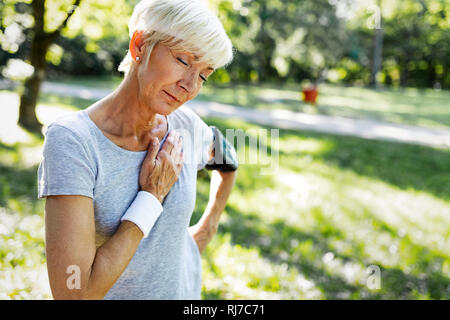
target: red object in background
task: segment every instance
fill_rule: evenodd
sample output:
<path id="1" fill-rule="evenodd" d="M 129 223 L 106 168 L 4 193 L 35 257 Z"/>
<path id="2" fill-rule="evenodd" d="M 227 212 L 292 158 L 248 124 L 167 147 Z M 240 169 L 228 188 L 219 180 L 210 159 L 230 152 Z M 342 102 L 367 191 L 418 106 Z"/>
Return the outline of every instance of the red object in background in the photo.
<path id="1" fill-rule="evenodd" d="M 304 88 L 302 91 L 303 97 L 303 101 L 308 102 L 312 102 L 310 103 L 315 104 L 317 99 L 318 91 L 316 87 L 307 87 L 309 88 Z"/>

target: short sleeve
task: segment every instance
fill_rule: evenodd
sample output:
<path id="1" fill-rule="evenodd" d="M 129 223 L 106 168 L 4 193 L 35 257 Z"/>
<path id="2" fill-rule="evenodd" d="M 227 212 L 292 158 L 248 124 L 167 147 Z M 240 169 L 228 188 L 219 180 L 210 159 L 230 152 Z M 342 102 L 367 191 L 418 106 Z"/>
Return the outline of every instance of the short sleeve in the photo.
<path id="1" fill-rule="evenodd" d="M 194 120 L 196 146 L 197 164 L 197 170 L 201 170 L 206 166 L 210 159 L 210 153 L 213 141 L 213 133 L 211 128 L 196 114 L 192 112 Z"/>
<path id="2" fill-rule="evenodd" d="M 70 129 L 56 124 L 53 124 L 48 127 L 45 137 L 43 148 L 43 155 L 42 160 L 38 168 L 38 199 L 42 198 L 49 195 L 83 195 L 93 198 L 95 182 L 95 168 L 92 162 L 80 136 L 76 134 Z"/>

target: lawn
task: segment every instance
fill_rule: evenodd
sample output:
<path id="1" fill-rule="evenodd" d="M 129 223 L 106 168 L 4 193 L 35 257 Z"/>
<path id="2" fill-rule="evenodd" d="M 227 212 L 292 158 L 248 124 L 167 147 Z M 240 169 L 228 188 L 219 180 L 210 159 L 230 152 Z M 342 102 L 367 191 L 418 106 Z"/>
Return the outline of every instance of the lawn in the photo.
<path id="1" fill-rule="evenodd" d="M 235 187 L 222 217 L 218 233 L 203 255 L 203 299 L 450 299 L 450 293 L 450 150 L 302 131 L 279 130 L 279 142 L 267 139 L 268 157 L 278 154 L 278 170 L 272 174 L 261 175 L 264 165 L 248 164 L 249 155 L 257 152 L 247 144 L 237 150 L 241 163 Z M 19 129 L 12 123 L 17 115 L 17 97 L 13 92 L 1 91 L 0 98 L 3 102 L 0 124 L 0 261 L 0 299 L 25 299 L 50 298 L 45 266 L 43 217 L 44 201 L 36 199 L 36 173 L 43 141 Z M 47 124 L 60 114 L 87 107 L 91 101 L 43 95 L 38 108 L 39 119 Z M 197 221 L 207 205 L 209 187 L 207 170 L 199 173 L 197 204 L 191 222 Z M 258 129 L 271 129 L 240 121 L 204 119 L 220 128 L 240 128 L 251 135 Z M 374 269 L 380 272 L 379 289 L 369 286 L 372 275 L 367 272 Z"/>

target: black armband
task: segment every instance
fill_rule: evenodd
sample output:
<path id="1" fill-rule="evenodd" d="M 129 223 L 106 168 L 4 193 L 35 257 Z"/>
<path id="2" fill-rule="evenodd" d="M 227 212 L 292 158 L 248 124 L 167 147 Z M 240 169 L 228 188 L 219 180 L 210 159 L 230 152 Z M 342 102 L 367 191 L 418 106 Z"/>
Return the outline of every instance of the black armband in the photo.
<path id="1" fill-rule="evenodd" d="M 238 169 L 238 163 L 236 151 L 234 147 L 223 135 L 219 129 L 214 126 L 210 126 L 213 132 L 214 137 L 214 141 L 213 145 L 214 149 L 214 156 L 212 160 L 208 162 L 205 168 L 209 170 L 218 170 L 223 172 L 234 171 Z"/>

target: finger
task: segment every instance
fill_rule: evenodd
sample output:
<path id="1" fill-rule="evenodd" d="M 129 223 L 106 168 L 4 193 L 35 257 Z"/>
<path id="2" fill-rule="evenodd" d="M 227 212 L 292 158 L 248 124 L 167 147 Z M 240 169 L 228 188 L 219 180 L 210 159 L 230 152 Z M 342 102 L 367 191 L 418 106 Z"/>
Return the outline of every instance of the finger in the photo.
<path id="1" fill-rule="evenodd" d="M 152 138 L 150 143 L 149 144 L 147 155 L 144 161 L 143 165 L 145 166 L 149 166 L 152 168 L 153 168 L 158 151 L 159 147 L 159 140 L 157 137 L 153 137 L 155 138 Z"/>
<path id="2" fill-rule="evenodd" d="M 181 167 L 183 163 L 182 162 L 182 157 L 183 157 L 181 153 L 178 153 L 176 154 L 172 156 L 171 156 L 173 161 L 173 165 L 178 168 L 180 165 Z"/>
<path id="3" fill-rule="evenodd" d="M 174 158 L 177 158 L 177 155 L 181 152 L 183 145 L 183 137 L 180 135 L 179 135 L 175 142 L 174 147 L 171 154 Z"/>
<path id="4" fill-rule="evenodd" d="M 159 162 L 161 165 L 161 170 L 163 171 L 172 166 L 173 166 L 173 159 L 171 155 L 165 150 L 161 150 L 158 155 Z"/>
<path id="5" fill-rule="evenodd" d="M 180 152 L 181 152 L 182 146 L 182 137 L 178 132 L 173 138 L 173 147 L 170 154 L 175 159 Z"/>
<path id="6" fill-rule="evenodd" d="M 176 163 L 182 163 L 183 161 L 183 147 L 181 142 L 176 148 L 176 150 L 173 156 Z"/>
<path id="7" fill-rule="evenodd" d="M 161 170 L 169 172 L 175 170 L 173 169 L 177 166 L 172 156 L 171 155 L 164 151 L 163 156 L 163 157 L 161 160 Z"/>
<path id="8" fill-rule="evenodd" d="M 152 160 L 152 162 L 155 160 L 159 150 L 159 139 L 156 137 L 153 137 L 149 146 L 150 159 Z"/>
<path id="9" fill-rule="evenodd" d="M 175 139 L 178 134 L 174 129 L 173 131 L 169 132 L 169 134 L 163 145 L 162 149 L 169 153 L 170 154 L 174 146 L 176 139 Z"/>
<path id="10" fill-rule="evenodd" d="M 183 151 L 182 150 L 177 148 L 176 152 L 174 152 L 173 156 L 175 163 L 178 163 L 182 161 L 183 153 Z"/>
<path id="11" fill-rule="evenodd" d="M 179 167 L 180 171 L 182 166 L 183 166 L 184 160 L 184 155 L 182 151 L 179 155 L 176 164 L 177 162 L 177 166 Z"/>

